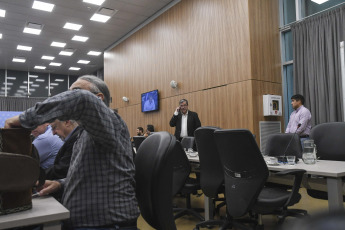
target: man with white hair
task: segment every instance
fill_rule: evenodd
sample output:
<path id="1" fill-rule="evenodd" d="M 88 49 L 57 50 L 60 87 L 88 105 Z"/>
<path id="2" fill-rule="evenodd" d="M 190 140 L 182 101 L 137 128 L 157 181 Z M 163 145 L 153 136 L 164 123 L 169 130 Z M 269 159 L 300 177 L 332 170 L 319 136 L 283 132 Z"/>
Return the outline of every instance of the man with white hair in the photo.
<path id="1" fill-rule="evenodd" d="M 70 167 L 65 179 L 54 181 L 46 181 L 39 195 L 44 195 L 63 190 L 62 203 L 70 212 L 70 219 L 64 222 L 64 229 L 75 229 L 79 228 L 90 229 L 98 228 L 124 230 L 136 230 L 139 213 L 138 205 L 135 193 L 135 170 L 129 132 L 127 126 L 120 116 L 109 108 L 110 94 L 107 85 L 100 79 L 94 76 L 87 75 L 78 78 L 78 80 L 71 85 L 70 90 L 47 99 L 43 102 L 37 104 L 20 115 L 6 120 L 5 127 L 9 128 L 20 126 L 31 129 L 43 123 L 52 122 L 57 119 L 61 121 L 76 120 L 82 128 L 79 138 L 74 144 Z"/>

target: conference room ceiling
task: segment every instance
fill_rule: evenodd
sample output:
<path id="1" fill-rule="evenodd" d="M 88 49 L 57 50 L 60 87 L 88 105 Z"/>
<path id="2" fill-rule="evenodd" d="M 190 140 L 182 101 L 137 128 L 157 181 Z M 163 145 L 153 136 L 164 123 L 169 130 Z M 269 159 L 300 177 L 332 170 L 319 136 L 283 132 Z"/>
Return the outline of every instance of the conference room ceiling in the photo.
<path id="1" fill-rule="evenodd" d="M 4 69 L 39 72 L 48 72 L 58 74 L 80 75 L 94 72 L 103 67 L 103 52 L 109 47 L 163 8 L 169 4 L 173 0 L 106 0 L 100 5 L 96 5 L 77 0 L 41 0 L 39 1 L 56 5 L 51 12 L 33 9 L 34 0 L 0 0 L 0 38 L 2 34 L 0 41 L 0 69 Z M 111 18 L 105 23 L 90 20 L 90 18 L 102 8 L 115 10 L 111 13 Z M 38 24 L 42 25 L 42 32 L 38 35 L 23 33 L 24 27 L 30 22 L 36 29 Z M 67 29 L 63 28 L 67 22 L 82 25 L 79 31 Z M 89 38 L 84 42 L 72 40 L 75 35 Z M 64 48 L 51 46 L 53 41 L 57 42 L 66 43 Z M 74 53 L 70 56 L 59 55 L 60 52 L 67 49 Z M 32 47 L 31 51 L 18 50 L 17 45 Z M 23 63 L 12 61 L 14 57 L 22 57 L 27 60 Z M 89 51 L 98 51 L 102 53 L 98 56 L 87 55 Z M 48 60 L 42 59 L 42 56 L 50 56 L 55 57 L 54 60 Z M 77 62 L 80 60 L 91 61 L 87 64 L 82 64 Z M 50 62 L 61 63 L 61 66 L 51 66 Z M 6 10 L 5 17 L 1 17 L 1 10 Z M 47 67 L 43 70 L 34 68 L 37 66 Z M 70 70 L 71 67 L 81 68 L 78 70 Z"/>

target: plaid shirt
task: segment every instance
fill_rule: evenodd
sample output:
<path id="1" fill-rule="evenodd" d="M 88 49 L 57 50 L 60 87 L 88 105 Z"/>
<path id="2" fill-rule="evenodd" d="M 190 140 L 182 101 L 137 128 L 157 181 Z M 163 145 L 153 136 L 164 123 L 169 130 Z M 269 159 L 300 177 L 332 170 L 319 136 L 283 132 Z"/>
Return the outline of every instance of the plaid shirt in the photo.
<path id="1" fill-rule="evenodd" d="M 70 210 L 70 221 L 65 224 L 75 227 L 93 227 L 107 225 L 122 222 L 126 222 L 137 219 L 139 213 L 137 201 L 135 195 L 135 183 L 134 176 L 135 170 L 132 155 L 129 132 L 125 123 L 118 114 L 115 113 L 93 94 L 85 90 L 75 90 L 62 93 L 37 104 L 20 115 L 20 120 L 23 127 L 33 129 L 38 125 L 47 122 L 51 122 L 56 119 L 63 120 L 76 120 L 84 128 L 74 146 L 69 170 L 66 178 L 62 183 L 64 191 L 62 202 L 65 207 Z"/>

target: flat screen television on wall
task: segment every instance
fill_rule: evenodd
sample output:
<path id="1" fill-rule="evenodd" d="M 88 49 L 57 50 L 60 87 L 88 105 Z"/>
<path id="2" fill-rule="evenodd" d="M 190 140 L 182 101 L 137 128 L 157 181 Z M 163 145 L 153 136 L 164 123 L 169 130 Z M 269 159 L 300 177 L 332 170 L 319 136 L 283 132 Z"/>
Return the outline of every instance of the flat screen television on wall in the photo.
<path id="1" fill-rule="evenodd" d="M 159 109 L 159 95 L 158 90 L 154 90 L 152 91 L 151 91 L 144 93 L 141 94 L 141 108 L 142 112 L 147 112 L 158 111 Z"/>

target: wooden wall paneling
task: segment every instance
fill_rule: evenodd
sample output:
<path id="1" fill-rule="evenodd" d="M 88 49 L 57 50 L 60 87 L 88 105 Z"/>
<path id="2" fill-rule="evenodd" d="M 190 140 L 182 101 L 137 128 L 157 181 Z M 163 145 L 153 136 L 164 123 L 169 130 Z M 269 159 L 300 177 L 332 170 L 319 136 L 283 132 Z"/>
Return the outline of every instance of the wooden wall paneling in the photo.
<path id="1" fill-rule="evenodd" d="M 252 79 L 254 79 L 281 83 L 281 67 L 280 46 L 279 23 L 279 3 L 275 0 L 248 0 L 249 12 L 249 18 L 251 57 L 252 75 Z"/>

